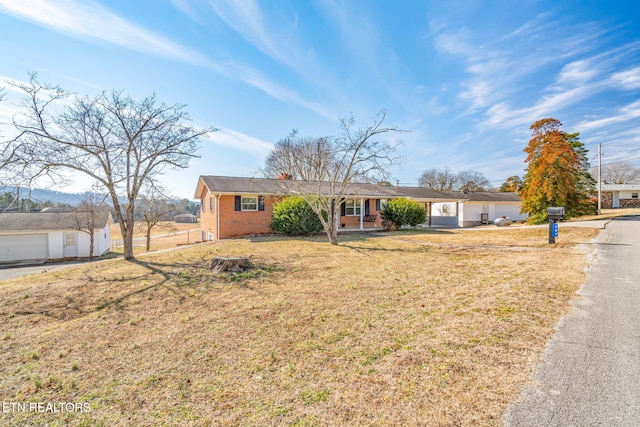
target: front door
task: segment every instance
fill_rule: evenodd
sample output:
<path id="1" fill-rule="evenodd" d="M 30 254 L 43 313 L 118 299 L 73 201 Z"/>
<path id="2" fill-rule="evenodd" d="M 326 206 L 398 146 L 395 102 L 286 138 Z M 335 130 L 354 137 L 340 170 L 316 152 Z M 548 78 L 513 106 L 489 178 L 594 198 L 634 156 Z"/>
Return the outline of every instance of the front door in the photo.
<path id="1" fill-rule="evenodd" d="M 64 233 L 63 251 L 63 255 L 65 258 L 70 257 L 74 257 L 78 256 L 77 247 L 77 233 Z"/>

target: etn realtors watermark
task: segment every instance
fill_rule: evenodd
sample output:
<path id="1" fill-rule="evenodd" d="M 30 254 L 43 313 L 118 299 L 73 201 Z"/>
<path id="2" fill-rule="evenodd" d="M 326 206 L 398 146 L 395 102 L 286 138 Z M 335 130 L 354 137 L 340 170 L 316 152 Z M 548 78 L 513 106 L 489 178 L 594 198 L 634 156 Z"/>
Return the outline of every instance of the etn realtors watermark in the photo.
<path id="1" fill-rule="evenodd" d="M 16 402 L 2 402 L 1 408 L 3 413 L 80 413 L 91 412 L 90 403 L 86 402 Z"/>

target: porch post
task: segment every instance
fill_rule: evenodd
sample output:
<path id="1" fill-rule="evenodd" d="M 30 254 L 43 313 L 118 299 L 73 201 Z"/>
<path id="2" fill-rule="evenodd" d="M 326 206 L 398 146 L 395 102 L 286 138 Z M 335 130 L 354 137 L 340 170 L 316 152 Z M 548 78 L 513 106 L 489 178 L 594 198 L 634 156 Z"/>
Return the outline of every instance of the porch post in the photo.
<path id="1" fill-rule="evenodd" d="M 361 198 L 360 201 L 360 230 L 364 230 L 364 198 Z"/>

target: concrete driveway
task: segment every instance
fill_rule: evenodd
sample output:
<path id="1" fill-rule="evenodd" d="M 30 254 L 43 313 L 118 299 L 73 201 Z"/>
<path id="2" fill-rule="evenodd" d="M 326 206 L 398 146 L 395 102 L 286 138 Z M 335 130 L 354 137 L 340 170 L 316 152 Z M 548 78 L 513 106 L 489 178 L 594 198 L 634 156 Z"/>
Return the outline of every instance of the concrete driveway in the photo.
<path id="1" fill-rule="evenodd" d="M 27 265 L 20 265 L 0 267 L 0 281 L 2 281 L 24 276 L 34 274 L 39 274 L 46 270 L 47 272 L 70 268 L 80 264 L 86 264 L 86 261 L 72 261 L 56 263 L 49 263 L 33 261 Z"/>
<path id="2" fill-rule="evenodd" d="M 519 401 L 513 404 L 504 415 L 503 421 L 506 426 L 635 426 L 640 425 L 640 297 L 640 216 L 619 218 L 611 221 L 603 232 L 592 242 L 594 263 L 588 272 L 587 281 L 579 291 L 580 298 L 573 303 L 576 309 L 558 323 L 556 335 L 548 344 L 535 373 L 536 383 L 524 391 Z"/>

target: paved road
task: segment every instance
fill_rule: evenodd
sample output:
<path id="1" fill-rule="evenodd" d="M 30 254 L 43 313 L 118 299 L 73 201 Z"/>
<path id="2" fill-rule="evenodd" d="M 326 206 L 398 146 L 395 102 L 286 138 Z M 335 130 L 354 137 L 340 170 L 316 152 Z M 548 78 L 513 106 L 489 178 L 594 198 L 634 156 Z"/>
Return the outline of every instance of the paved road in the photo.
<path id="1" fill-rule="evenodd" d="M 582 296 L 575 304 L 576 310 L 559 323 L 557 332 L 545 350 L 535 375 L 539 384 L 524 391 L 520 401 L 509 408 L 503 419 L 505 426 L 640 426 L 640 216 L 612 220 L 595 242 L 595 264 L 590 268 L 587 281 L 578 293 Z"/>
<path id="2" fill-rule="evenodd" d="M 7 280 L 33 274 L 39 274 L 43 272 L 43 270 L 52 271 L 70 268 L 80 264 L 87 263 L 82 261 L 67 261 L 69 262 L 51 263 L 41 263 L 33 265 L 10 267 L 4 267 L 0 268 L 0 281 Z"/>

